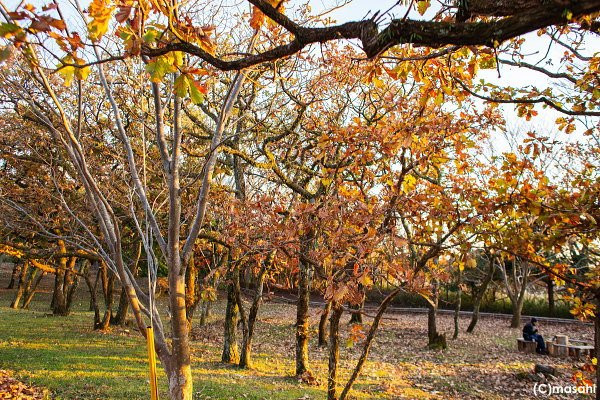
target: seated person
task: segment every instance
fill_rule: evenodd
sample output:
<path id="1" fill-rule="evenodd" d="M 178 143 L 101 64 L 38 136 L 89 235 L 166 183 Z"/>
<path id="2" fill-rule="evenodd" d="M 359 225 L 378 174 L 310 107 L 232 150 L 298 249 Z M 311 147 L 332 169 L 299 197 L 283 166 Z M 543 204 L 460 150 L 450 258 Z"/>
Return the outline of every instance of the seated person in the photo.
<path id="1" fill-rule="evenodd" d="M 547 352 L 544 340 L 542 335 L 538 334 L 538 330 L 536 326 L 537 320 L 535 317 L 530 319 L 532 320 L 526 324 L 523 329 L 523 339 L 527 341 L 535 341 L 537 344 L 536 352 L 540 354 L 546 354 Z"/>

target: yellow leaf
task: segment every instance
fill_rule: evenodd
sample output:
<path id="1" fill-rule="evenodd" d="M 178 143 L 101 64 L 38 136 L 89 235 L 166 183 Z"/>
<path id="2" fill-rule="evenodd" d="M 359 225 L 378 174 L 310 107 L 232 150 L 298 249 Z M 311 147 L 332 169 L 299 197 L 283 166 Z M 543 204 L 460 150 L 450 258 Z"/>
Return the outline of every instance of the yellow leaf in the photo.
<path id="1" fill-rule="evenodd" d="M 108 30 L 111 17 L 115 7 L 110 5 L 113 3 L 109 0 L 93 0 L 88 8 L 88 12 L 91 20 L 88 24 L 88 36 L 94 41 L 98 41 Z"/>

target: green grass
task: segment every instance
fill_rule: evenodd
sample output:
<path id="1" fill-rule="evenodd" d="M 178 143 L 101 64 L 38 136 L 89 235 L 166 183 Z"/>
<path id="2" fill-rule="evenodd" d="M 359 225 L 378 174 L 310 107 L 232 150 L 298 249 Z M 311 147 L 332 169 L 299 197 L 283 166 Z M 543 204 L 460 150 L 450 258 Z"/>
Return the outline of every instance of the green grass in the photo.
<path id="1" fill-rule="evenodd" d="M 22 381 L 49 389 L 56 399 L 108 399 L 123 400 L 148 399 L 149 393 L 145 340 L 136 332 L 117 328 L 108 333 L 94 332 L 92 328 L 93 314 L 87 310 L 87 296 L 82 289 L 72 312 L 68 317 L 49 316 L 50 293 L 39 293 L 31 306 L 32 310 L 13 310 L 8 307 L 14 293 L 0 288 L 0 369 L 12 370 Z M 448 350 L 440 352 L 426 350 L 426 316 L 408 314 L 385 318 L 364 370 L 351 393 L 352 399 L 494 399 L 510 397 L 510 392 L 499 393 L 494 378 L 513 381 L 513 374 L 531 369 L 534 361 L 531 356 L 514 352 L 515 338 L 520 332 L 506 328 L 506 322 L 483 318 L 476 333 L 472 335 L 461 334 L 460 340 L 450 342 Z M 294 306 L 266 302 L 261 308 L 255 334 L 252 370 L 244 370 L 219 362 L 222 343 L 222 323 L 224 302 L 222 298 L 214 305 L 214 314 L 207 326 L 195 331 L 192 346 L 192 370 L 194 381 L 194 400 L 252 399 L 260 400 L 326 399 L 327 367 L 327 350 L 316 347 L 316 325 L 319 315 L 316 309 L 311 310 L 312 328 L 310 351 L 311 367 L 320 384 L 313 386 L 302 385 L 294 377 Z M 349 316 L 345 315 L 341 330 L 340 385 L 345 383 L 358 357 L 360 346 L 344 347 L 350 331 Z M 573 334 L 579 338 L 593 333 L 589 326 L 547 326 L 548 332 Z M 167 399 L 166 378 L 159 365 L 159 382 L 162 399 Z M 440 316 L 439 327 L 447 332 L 454 325 L 450 316 Z M 528 382 L 514 381 L 526 391 L 530 386 Z M 468 321 L 463 319 L 463 329 Z"/>
<path id="2" fill-rule="evenodd" d="M 93 314 L 85 310 L 87 301 L 79 301 L 74 307 L 75 311 L 67 317 L 54 317 L 48 312 L 49 297 L 47 293 L 37 294 L 30 310 L 13 310 L 8 307 L 13 291 L 0 290 L 0 369 L 13 370 L 20 379 L 30 384 L 48 388 L 56 399 L 148 399 L 149 388 L 145 340 L 133 330 L 129 333 L 119 328 L 107 333 L 92 331 Z M 249 371 L 219 363 L 220 349 L 217 343 L 203 343 L 196 341 L 193 346 L 194 399 L 282 399 L 298 398 L 308 394 L 311 398 L 322 397 L 323 389 L 302 385 L 291 377 L 294 365 L 290 362 L 274 361 L 267 354 L 255 353 L 253 369 Z M 166 379 L 159 363 L 158 367 L 161 398 L 168 398 Z"/>
<path id="3" fill-rule="evenodd" d="M 6 307 L 0 307 L 1 320 L 0 329 L 0 368 L 13 370 L 25 381 L 50 389 L 57 399 L 146 399 L 148 391 L 145 341 L 139 336 L 113 333 L 104 334 L 90 331 L 90 313 L 78 311 L 65 318 L 48 316 L 42 311 L 13 310 Z M 194 390 L 196 399 L 287 399 L 301 397 L 306 394 L 315 396 L 321 390 L 302 386 L 290 377 L 292 364 L 270 362 L 264 354 L 256 354 L 254 371 L 243 371 L 217 362 L 218 350 L 215 346 L 194 343 L 195 353 L 208 353 L 208 361 L 194 357 Z M 159 370 L 159 380 L 163 398 L 167 398 L 165 375 Z"/>

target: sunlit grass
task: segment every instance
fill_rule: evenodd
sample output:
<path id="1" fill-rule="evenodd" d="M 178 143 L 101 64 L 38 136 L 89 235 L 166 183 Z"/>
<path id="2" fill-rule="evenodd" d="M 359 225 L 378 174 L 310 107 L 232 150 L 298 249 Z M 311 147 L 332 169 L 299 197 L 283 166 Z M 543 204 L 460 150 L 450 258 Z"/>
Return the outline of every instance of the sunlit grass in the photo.
<path id="1" fill-rule="evenodd" d="M 87 311 L 87 301 L 79 301 L 69 317 L 52 317 L 48 312 L 49 294 L 44 292 L 33 302 L 31 311 L 9 309 L 10 292 L 0 290 L 0 368 L 12 370 L 25 382 L 48 388 L 59 399 L 147 399 L 149 393 L 145 340 L 133 330 L 115 329 L 108 333 L 94 332 L 92 326 L 93 314 Z M 447 352 L 426 351 L 426 324 L 412 316 L 402 328 L 394 322 L 381 330 L 371 354 L 351 394 L 351 399 L 424 399 L 469 398 L 498 399 L 503 397 L 495 394 L 493 384 L 477 378 L 484 371 L 491 371 L 486 376 L 512 381 L 517 373 L 531 370 L 532 358 L 514 353 L 514 341 L 519 332 L 506 329 L 496 332 L 499 337 L 490 337 L 484 333 L 453 342 Z M 294 378 L 294 306 L 266 303 L 260 313 L 254 345 L 253 366 L 251 371 L 220 363 L 223 307 L 222 301 L 217 303 L 208 326 L 199 331 L 192 345 L 192 356 L 195 399 L 223 400 L 227 399 L 284 400 L 326 398 L 327 370 L 327 351 L 311 343 L 311 368 L 318 381 L 318 385 L 308 386 Z M 339 379 L 342 384 L 347 380 L 360 352 L 360 344 L 350 348 L 342 346 Z M 159 365 L 159 384 L 162 398 L 167 399 L 166 378 Z"/>

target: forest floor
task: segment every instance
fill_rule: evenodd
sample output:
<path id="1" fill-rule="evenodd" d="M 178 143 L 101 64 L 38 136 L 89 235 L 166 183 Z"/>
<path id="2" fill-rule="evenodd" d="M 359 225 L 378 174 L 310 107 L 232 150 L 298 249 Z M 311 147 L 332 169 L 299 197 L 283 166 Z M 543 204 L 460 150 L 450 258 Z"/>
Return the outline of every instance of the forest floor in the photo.
<path id="1" fill-rule="evenodd" d="M 449 348 L 443 351 L 427 350 L 427 317 L 423 314 L 386 314 L 368 360 L 350 396 L 355 399 L 521 399 L 534 398 L 532 374 L 535 362 L 552 366 L 561 372 L 552 385 L 572 385 L 571 376 L 583 363 L 572 360 L 518 353 L 516 349 L 516 338 L 520 336 L 520 330 L 508 328 L 508 320 L 485 317 L 480 321 L 474 334 L 463 333 L 469 321 L 467 317 L 460 318 L 461 332 L 458 340 L 448 340 Z M 13 310 L 8 307 L 15 291 L 5 289 L 8 277 L 4 274 L 0 278 L 0 369 L 8 370 L 26 384 L 47 388 L 55 399 L 148 399 L 148 385 L 145 342 L 134 329 L 115 328 L 108 332 L 94 332 L 91 328 L 94 315 L 88 311 L 88 299 L 82 289 L 69 317 L 54 317 L 49 314 L 50 291 L 46 288 L 37 294 L 29 310 Z M 208 323 L 200 328 L 195 321 L 193 348 L 194 400 L 245 399 L 326 399 L 327 349 L 317 348 L 316 333 L 320 309 L 311 310 L 312 334 L 310 347 L 311 367 L 318 382 L 309 386 L 294 378 L 295 309 L 293 305 L 267 302 L 260 308 L 253 349 L 254 365 L 250 371 L 219 363 L 222 344 L 224 297 L 221 292 Z M 349 316 L 345 314 L 341 326 L 343 337 L 340 354 L 342 383 L 346 381 L 361 351 L 361 340 L 354 343 L 350 340 Z M 539 330 L 547 337 L 562 333 L 578 339 L 592 340 L 593 330 L 590 325 L 544 323 Z M 453 324 L 451 315 L 439 315 L 438 329 L 451 337 Z M 161 373 L 159 378 L 163 399 L 167 398 L 165 376 Z"/>

